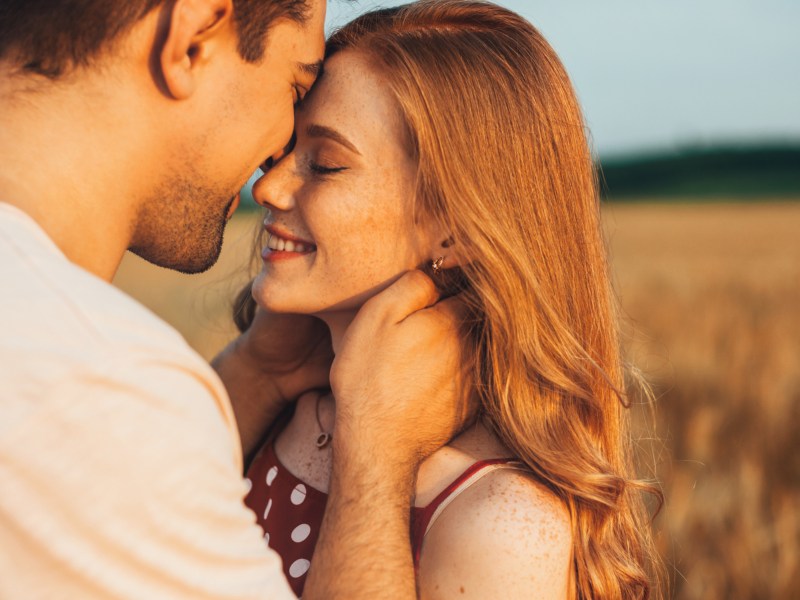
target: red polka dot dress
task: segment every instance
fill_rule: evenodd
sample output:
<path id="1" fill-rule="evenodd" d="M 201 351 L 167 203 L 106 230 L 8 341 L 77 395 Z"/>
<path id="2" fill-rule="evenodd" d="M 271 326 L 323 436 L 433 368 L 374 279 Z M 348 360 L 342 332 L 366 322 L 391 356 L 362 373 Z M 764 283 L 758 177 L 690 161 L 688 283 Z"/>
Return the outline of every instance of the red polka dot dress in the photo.
<path id="1" fill-rule="evenodd" d="M 256 514 L 258 523 L 265 532 L 265 542 L 282 557 L 284 573 L 297 597 L 301 595 L 316 543 L 318 538 L 327 500 L 326 494 L 309 486 L 289 472 L 278 460 L 272 443 L 267 443 L 248 470 L 247 477 L 253 484 L 245 502 Z"/>
<path id="2" fill-rule="evenodd" d="M 297 597 L 301 596 L 320 531 L 328 496 L 299 479 L 280 463 L 274 449 L 274 442 L 265 445 L 256 457 L 247 472 L 247 478 L 252 484 L 245 502 L 255 513 L 259 524 L 264 531 L 265 542 L 282 557 L 284 574 Z M 428 506 L 412 508 L 410 535 L 415 568 L 418 567 L 423 539 L 431 525 L 449 503 L 458 495 L 491 471 L 498 468 L 525 468 L 512 458 L 479 461 L 473 464 L 434 499 Z"/>

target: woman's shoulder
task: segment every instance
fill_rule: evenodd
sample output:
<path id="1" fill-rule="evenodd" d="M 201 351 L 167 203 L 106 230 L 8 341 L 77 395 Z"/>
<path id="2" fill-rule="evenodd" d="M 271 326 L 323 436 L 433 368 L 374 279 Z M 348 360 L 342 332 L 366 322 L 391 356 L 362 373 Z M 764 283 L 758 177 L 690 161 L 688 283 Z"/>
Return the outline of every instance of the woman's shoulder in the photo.
<path id="1" fill-rule="evenodd" d="M 473 533 L 488 537 L 495 537 L 503 543 L 511 542 L 515 540 L 505 532 L 500 536 L 493 535 L 505 526 L 513 526 L 515 532 L 527 535 L 519 539 L 527 544 L 534 543 L 533 549 L 546 546 L 548 550 L 556 549 L 555 543 L 561 543 L 565 549 L 571 549 L 571 523 L 568 509 L 556 495 L 537 480 L 532 473 L 523 468 L 499 468 L 492 471 L 460 495 L 451 505 L 450 519 L 445 520 L 443 514 L 440 531 L 459 535 L 466 531 L 461 517 L 468 517 L 469 527 L 474 527 Z M 537 534 L 532 539 L 528 533 Z M 545 532 L 547 537 L 537 537 Z M 451 532 L 448 525 L 453 526 Z"/>
<path id="2" fill-rule="evenodd" d="M 572 539 L 570 516 L 563 503 L 528 471 L 508 468 L 495 469 L 458 495 L 430 528 L 423 545 L 420 566 L 420 585 L 423 598 L 485 598 L 489 597 L 530 598 L 535 590 L 537 598 L 568 598 L 570 586 Z"/>

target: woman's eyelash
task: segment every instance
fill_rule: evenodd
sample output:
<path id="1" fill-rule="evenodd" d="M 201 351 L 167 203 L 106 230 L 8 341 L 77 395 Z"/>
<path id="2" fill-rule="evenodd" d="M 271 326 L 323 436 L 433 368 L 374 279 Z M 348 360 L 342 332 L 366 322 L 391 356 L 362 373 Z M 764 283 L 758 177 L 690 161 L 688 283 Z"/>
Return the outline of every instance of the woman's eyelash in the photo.
<path id="1" fill-rule="evenodd" d="M 309 165 L 310 170 L 314 173 L 320 175 L 328 175 L 345 171 L 348 167 L 328 167 L 321 165 L 317 163 L 311 162 Z"/>

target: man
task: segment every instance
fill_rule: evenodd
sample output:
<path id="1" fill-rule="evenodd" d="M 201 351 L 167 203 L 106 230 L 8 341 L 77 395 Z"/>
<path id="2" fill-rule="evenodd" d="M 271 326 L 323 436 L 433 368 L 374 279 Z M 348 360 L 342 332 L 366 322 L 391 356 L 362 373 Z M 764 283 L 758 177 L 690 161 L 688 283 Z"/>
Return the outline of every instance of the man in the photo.
<path id="1" fill-rule="evenodd" d="M 321 0 L 82 0 L 4 0 L 0 14 L 0 436 L 0 598 L 289 598 L 277 556 L 268 550 L 243 502 L 242 450 L 228 396 L 218 376 L 169 327 L 109 284 L 127 248 L 158 265 L 187 272 L 207 270 L 218 258 L 225 221 L 234 208 L 238 190 L 263 158 L 281 153 L 293 130 L 293 105 L 310 89 L 321 66 L 325 6 Z M 354 324 L 331 375 L 338 402 L 331 498 L 305 598 L 416 597 L 407 520 L 416 470 L 421 458 L 450 437 L 458 420 L 457 394 L 450 388 L 458 352 L 444 332 L 452 326 L 452 313 L 439 308 L 431 281 L 412 272 L 368 304 Z M 214 364 L 234 394 L 253 397 L 244 410 L 255 419 L 245 444 L 283 403 L 328 375 L 325 358 L 301 360 L 315 333 L 310 321 L 261 314 L 252 330 L 231 346 Z M 286 350 L 280 361 L 265 352 L 261 339 Z M 359 358 L 370 352 L 369 375 Z"/>

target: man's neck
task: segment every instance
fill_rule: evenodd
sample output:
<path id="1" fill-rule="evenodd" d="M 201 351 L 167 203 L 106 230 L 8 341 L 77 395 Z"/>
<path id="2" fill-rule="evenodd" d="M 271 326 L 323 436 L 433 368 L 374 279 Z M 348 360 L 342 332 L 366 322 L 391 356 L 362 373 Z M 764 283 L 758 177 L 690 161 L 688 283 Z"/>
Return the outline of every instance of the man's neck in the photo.
<path id="1" fill-rule="evenodd" d="M 0 86 L 0 201 L 16 206 L 32 217 L 71 261 L 104 279 L 111 280 L 129 244 L 132 233 L 134 198 L 125 189 L 127 160 L 115 154 L 121 144 L 112 137 L 123 135 L 107 109 L 110 102 L 103 87 L 91 83 L 34 83 L 42 87 L 30 92 L 31 82 L 23 76 L 8 77 L 2 72 L 4 81 Z"/>

